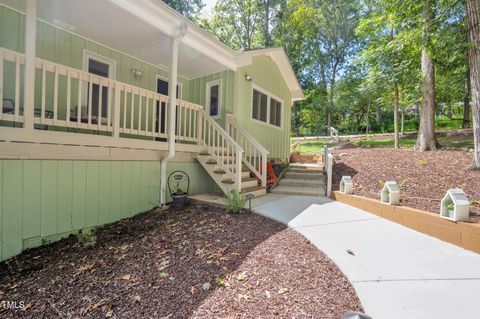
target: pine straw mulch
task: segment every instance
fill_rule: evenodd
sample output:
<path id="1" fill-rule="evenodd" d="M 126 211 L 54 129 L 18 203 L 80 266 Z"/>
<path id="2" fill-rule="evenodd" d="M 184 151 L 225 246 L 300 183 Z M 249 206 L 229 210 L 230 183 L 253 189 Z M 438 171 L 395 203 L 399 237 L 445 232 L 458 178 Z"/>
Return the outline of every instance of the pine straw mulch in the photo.
<path id="1" fill-rule="evenodd" d="M 470 222 L 480 222 L 480 171 L 474 171 L 469 169 L 472 163 L 472 153 L 464 151 L 442 150 L 427 152 L 417 152 L 412 149 L 403 148 L 398 150 L 391 148 L 350 148 L 348 149 L 338 149 L 334 150 L 335 160 L 333 178 L 333 188 L 338 190 L 339 184 L 342 176 L 348 175 L 352 176 L 354 184 L 354 194 L 371 198 L 378 199 L 384 182 L 390 180 L 396 181 L 401 190 L 401 204 L 407 206 L 432 212 L 439 213 L 441 200 L 449 188 L 462 188 L 473 203 L 470 210 Z"/>
<path id="2" fill-rule="evenodd" d="M 16 258 L 0 264 L 0 301 L 24 301 L 26 310 L 0 310 L 0 318 L 173 318 L 339 318 L 346 310 L 361 311 L 362 307 L 352 286 L 333 262 L 300 235 L 281 224 L 254 214 L 231 215 L 222 208 L 193 203 L 182 212 L 154 210 L 96 229 L 97 244 L 92 248 L 83 248 L 74 236 L 46 246 L 27 251 Z"/>

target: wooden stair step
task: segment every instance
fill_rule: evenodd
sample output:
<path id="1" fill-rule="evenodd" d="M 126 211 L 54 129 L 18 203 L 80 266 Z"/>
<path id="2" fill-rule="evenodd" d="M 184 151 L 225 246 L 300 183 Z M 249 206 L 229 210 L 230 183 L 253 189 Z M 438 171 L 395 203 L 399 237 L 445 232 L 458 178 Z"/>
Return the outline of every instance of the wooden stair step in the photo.
<path id="1" fill-rule="evenodd" d="M 256 178 L 242 178 L 241 182 L 245 182 L 252 181 L 256 180 Z M 230 180 L 223 180 L 222 183 L 229 184 L 234 184 L 234 181 L 233 181 L 229 179 Z"/>

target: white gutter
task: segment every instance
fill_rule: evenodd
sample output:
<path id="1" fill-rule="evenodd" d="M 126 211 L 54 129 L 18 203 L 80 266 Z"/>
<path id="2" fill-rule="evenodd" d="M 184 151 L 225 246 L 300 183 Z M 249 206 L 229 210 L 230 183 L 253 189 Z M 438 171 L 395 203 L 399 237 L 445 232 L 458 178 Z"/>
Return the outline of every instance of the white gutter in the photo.
<path id="1" fill-rule="evenodd" d="M 176 97 L 177 77 L 178 55 L 178 48 L 180 40 L 184 37 L 187 32 L 187 25 L 183 23 L 180 29 L 172 39 L 172 50 L 171 57 L 172 57 L 170 69 L 169 90 L 168 94 L 169 96 L 169 101 L 167 113 L 168 118 L 167 122 L 168 146 L 168 155 L 161 161 L 160 182 L 160 204 L 165 206 L 166 202 L 167 180 L 166 172 L 167 164 L 175 156 L 175 139 L 176 117 Z"/>

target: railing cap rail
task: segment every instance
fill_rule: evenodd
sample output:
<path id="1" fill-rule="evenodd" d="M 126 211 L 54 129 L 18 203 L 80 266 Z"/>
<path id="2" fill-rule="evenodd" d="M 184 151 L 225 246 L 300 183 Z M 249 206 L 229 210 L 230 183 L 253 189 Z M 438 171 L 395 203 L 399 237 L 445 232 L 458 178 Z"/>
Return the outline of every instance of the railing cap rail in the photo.
<path id="1" fill-rule="evenodd" d="M 251 143 L 261 151 L 262 153 L 269 154 L 269 151 L 261 144 L 247 131 L 238 125 L 235 120 L 233 114 L 227 112 L 226 117 L 227 121 L 231 124 L 246 137 L 249 141 Z"/>
<path id="2" fill-rule="evenodd" d="M 217 122 L 210 117 L 209 116 L 203 108 L 199 108 L 199 110 L 204 117 L 221 133 L 223 137 L 224 137 L 234 146 L 237 151 L 243 153 L 244 151 L 242 147 L 220 126 Z"/>

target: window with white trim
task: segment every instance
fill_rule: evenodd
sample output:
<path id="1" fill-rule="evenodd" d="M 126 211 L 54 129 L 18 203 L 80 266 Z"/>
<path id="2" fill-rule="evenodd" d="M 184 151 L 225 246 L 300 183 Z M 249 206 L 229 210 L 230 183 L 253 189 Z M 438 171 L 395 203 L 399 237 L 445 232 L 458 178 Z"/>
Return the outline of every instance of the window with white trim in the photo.
<path id="1" fill-rule="evenodd" d="M 252 101 L 252 118 L 259 121 L 276 126 L 281 127 L 282 125 L 282 102 L 278 99 L 270 95 L 255 88 L 253 88 Z"/>
<path id="2" fill-rule="evenodd" d="M 220 117 L 221 105 L 221 80 L 217 80 L 206 83 L 206 104 L 207 111 L 211 117 L 217 118 Z"/>

